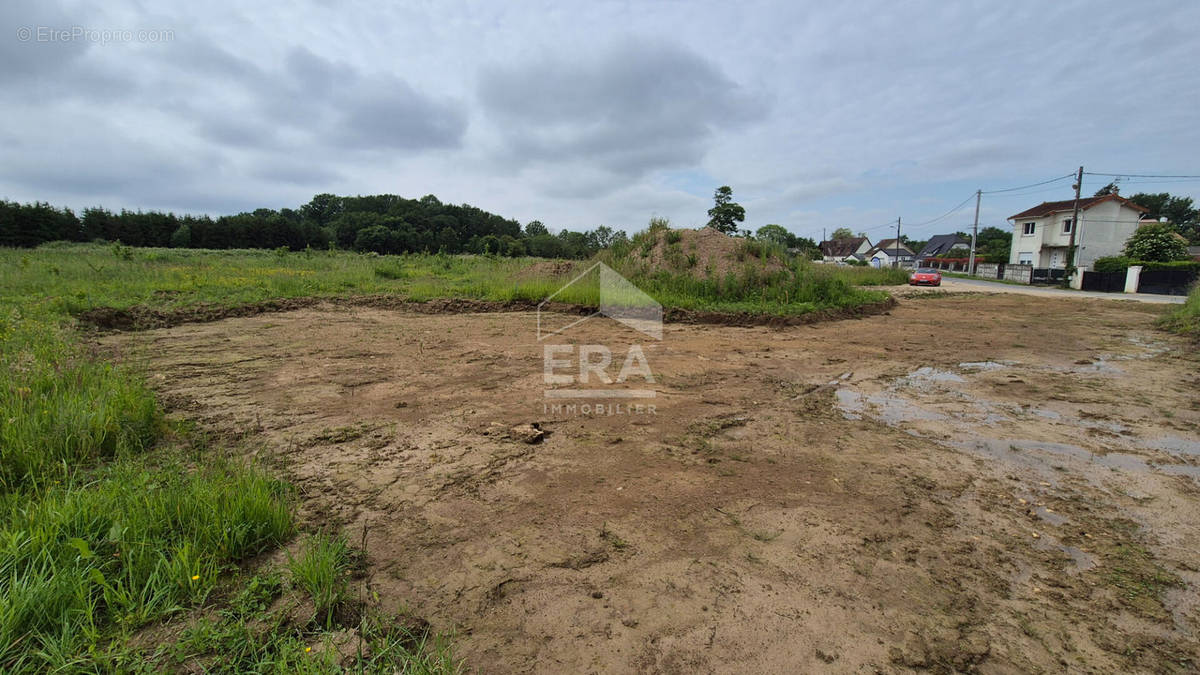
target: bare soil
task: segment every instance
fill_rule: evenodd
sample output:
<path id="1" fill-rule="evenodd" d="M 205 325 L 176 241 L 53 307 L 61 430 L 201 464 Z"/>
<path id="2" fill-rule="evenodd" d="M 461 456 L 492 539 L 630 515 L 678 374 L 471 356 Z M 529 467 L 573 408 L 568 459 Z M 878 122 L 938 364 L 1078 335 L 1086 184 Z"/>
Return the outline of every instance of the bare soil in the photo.
<path id="1" fill-rule="evenodd" d="M 659 230 L 655 235 L 657 239 L 645 259 L 646 266 L 653 271 L 687 272 L 699 278 L 723 279 L 732 272 L 740 271 L 749 264 L 763 272 L 776 272 L 785 269 L 784 263 L 776 258 L 771 258 L 764 262 L 746 253 L 744 249 L 748 240 L 727 235 L 714 229 L 705 227 L 698 229 Z"/>
<path id="2" fill-rule="evenodd" d="M 625 383 L 655 390 L 655 414 L 573 415 L 544 408 L 543 353 L 533 312 L 433 314 L 379 307 L 315 304 L 293 310 L 102 337 L 103 347 L 147 369 L 147 376 L 176 414 L 250 441 L 301 487 L 303 517 L 312 525 L 343 527 L 355 543 L 365 538 L 372 588 L 389 609 L 405 608 L 450 633 L 469 670 L 484 672 L 1083 672 L 1186 672 L 1200 665 L 1200 358 L 1188 343 L 1151 327 L 1159 309 L 1132 303 L 1003 295 L 908 298 L 887 314 L 801 326 L 667 325 L 659 342 L 602 318 L 588 319 L 555 341 L 610 345 L 617 365 L 631 344 L 641 344 L 656 381 Z"/>

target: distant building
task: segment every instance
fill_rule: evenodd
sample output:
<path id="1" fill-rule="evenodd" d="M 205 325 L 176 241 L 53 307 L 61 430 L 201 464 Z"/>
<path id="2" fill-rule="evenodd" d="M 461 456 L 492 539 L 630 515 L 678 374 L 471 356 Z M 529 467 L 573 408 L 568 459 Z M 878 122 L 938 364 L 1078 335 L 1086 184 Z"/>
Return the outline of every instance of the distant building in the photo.
<path id="1" fill-rule="evenodd" d="M 851 237 L 840 239 L 822 241 L 819 246 L 822 255 L 822 259 L 826 262 L 841 262 L 856 254 L 865 255 L 872 247 L 868 237 Z"/>
<path id="2" fill-rule="evenodd" d="M 1188 254 L 1193 260 L 1200 261 L 1200 246 L 1189 246 L 1187 249 Z"/>
<path id="3" fill-rule="evenodd" d="M 938 257 L 969 257 L 970 251 L 970 241 L 956 234 L 944 234 L 931 237 L 916 257 L 917 264 L 921 265 L 927 259 Z"/>
<path id="4" fill-rule="evenodd" d="M 909 267 L 913 266 L 916 256 L 906 245 L 894 238 L 883 240 L 867 252 L 866 258 L 873 267 L 886 267 L 891 266 L 895 263 L 902 267 Z"/>
<path id="5" fill-rule="evenodd" d="M 1009 263 L 1031 265 L 1036 268 L 1066 268 L 1071 232 L 1076 226 L 1072 221 L 1075 200 L 1044 203 L 1009 217 L 1014 229 Z M 1076 266 L 1091 267 L 1097 258 L 1120 255 L 1126 242 L 1138 227 L 1146 209 L 1116 194 L 1079 199 L 1080 221 L 1076 234 Z"/>

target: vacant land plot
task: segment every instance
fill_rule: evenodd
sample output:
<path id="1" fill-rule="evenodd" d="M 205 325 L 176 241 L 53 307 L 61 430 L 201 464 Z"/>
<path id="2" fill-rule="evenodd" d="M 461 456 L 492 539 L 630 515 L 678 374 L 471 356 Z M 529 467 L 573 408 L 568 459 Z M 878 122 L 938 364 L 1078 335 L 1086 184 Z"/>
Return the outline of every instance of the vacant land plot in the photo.
<path id="1" fill-rule="evenodd" d="M 543 354 L 533 313 L 427 315 L 331 303 L 285 312 L 103 337 L 102 349 L 139 365 L 175 415 L 195 419 L 216 432 L 246 438 L 278 464 L 303 495 L 303 520 L 341 528 L 368 551 L 366 586 L 388 607 L 408 609 L 454 635 L 456 654 L 477 671 L 875 671 L 1192 670 L 1200 660 L 1200 369 L 1200 361 L 1187 340 L 1153 329 L 1156 308 L 1126 303 L 1007 296 L 911 298 L 884 316 L 783 328 L 668 324 L 659 343 L 599 317 L 576 326 L 571 339 L 623 347 L 641 342 L 656 379 L 655 415 L 552 415 L 543 406 Z M 532 422 L 547 433 L 538 445 L 511 437 L 510 428 Z"/>

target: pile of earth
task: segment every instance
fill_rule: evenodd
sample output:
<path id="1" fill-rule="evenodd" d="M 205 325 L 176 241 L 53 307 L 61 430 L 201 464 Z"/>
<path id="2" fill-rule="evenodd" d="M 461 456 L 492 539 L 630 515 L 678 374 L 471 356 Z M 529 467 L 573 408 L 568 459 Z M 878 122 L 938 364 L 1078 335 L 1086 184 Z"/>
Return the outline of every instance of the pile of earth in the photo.
<path id="1" fill-rule="evenodd" d="M 761 255 L 761 245 L 756 241 L 727 235 L 711 228 L 694 229 L 663 229 L 649 232 L 642 236 L 653 237 L 652 244 L 635 246 L 630 255 L 635 260 L 640 260 L 651 274 L 664 269 L 673 273 L 688 272 L 698 277 L 722 279 L 731 272 L 738 273 L 750 266 L 762 272 L 776 272 L 786 268 L 786 263 L 775 255 L 770 255 L 764 260 Z"/>

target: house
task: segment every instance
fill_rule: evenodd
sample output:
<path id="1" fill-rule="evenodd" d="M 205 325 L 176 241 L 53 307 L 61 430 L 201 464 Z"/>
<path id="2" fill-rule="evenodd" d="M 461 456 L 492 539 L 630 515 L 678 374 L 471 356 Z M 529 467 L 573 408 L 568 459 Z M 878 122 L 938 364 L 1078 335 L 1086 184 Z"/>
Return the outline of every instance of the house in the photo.
<path id="1" fill-rule="evenodd" d="M 915 258 L 918 265 L 923 264 L 925 260 L 937 257 L 969 257 L 971 245 L 969 240 L 954 234 L 946 234 L 932 236 Z"/>
<path id="2" fill-rule="evenodd" d="M 1188 246 L 1187 251 L 1190 258 L 1196 261 L 1200 261 L 1200 246 Z"/>
<path id="3" fill-rule="evenodd" d="M 906 245 L 893 238 L 883 240 L 869 250 L 865 257 L 873 267 L 887 267 L 898 261 L 899 266 L 910 267 L 914 264 L 915 255 Z"/>
<path id="4" fill-rule="evenodd" d="M 1014 230 L 1009 263 L 1031 265 L 1035 268 L 1066 268 L 1071 234 L 1074 225 L 1072 221 L 1075 199 L 1044 203 L 1009 217 Z M 1079 199 L 1080 222 L 1074 238 L 1077 249 L 1075 265 L 1081 267 L 1091 267 L 1097 258 L 1120 255 L 1127 240 L 1139 226 L 1139 222 L 1146 209 L 1116 194 Z"/>
<path id="5" fill-rule="evenodd" d="M 867 237 L 852 237 L 846 238 L 822 241 L 819 246 L 824 262 L 841 262 L 855 254 L 865 255 L 871 248 L 871 243 Z"/>

